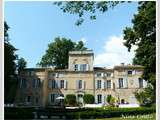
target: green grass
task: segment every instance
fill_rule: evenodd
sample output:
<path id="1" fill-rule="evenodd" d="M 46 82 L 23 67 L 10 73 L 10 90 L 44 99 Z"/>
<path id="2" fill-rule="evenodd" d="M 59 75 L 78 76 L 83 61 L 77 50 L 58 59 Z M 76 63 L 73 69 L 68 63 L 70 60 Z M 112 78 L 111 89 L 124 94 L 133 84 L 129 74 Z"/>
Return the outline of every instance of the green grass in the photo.
<path id="1" fill-rule="evenodd" d="M 111 118 L 97 119 L 95 120 L 156 120 L 156 115 L 154 112 L 153 114 L 143 115 L 139 116 L 141 115 L 133 116 L 126 116 Z"/>

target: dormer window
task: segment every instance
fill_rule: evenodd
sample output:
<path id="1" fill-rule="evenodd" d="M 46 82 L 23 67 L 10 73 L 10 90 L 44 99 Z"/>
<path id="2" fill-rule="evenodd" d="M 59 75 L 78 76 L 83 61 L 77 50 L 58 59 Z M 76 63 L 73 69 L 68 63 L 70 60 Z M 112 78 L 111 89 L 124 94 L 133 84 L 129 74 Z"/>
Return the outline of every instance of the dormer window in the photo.
<path id="1" fill-rule="evenodd" d="M 86 71 L 87 65 L 85 64 L 81 64 L 80 67 L 80 71 Z"/>
<path id="2" fill-rule="evenodd" d="M 128 71 L 128 75 L 132 75 L 132 71 Z"/>
<path id="3" fill-rule="evenodd" d="M 87 64 L 75 64 L 74 66 L 74 70 L 77 71 L 87 71 L 88 68 Z"/>

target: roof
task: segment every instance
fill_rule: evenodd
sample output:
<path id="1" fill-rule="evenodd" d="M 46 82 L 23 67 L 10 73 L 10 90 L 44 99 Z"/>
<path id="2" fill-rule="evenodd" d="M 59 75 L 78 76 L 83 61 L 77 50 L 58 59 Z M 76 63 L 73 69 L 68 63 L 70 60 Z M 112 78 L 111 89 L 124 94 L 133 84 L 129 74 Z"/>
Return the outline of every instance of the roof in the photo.
<path id="1" fill-rule="evenodd" d="M 140 65 L 118 65 L 120 66 L 115 66 L 114 69 L 143 69 L 144 67 Z"/>
<path id="2" fill-rule="evenodd" d="M 94 67 L 94 71 L 108 71 L 112 72 L 113 70 L 114 69 L 109 69 L 105 67 Z"/>
<path id="3" fill-rule="evenodd" d="M 93 50 L 83 50 L 79 51 L 71 51 L 70 50 L 69 55 L 81 55 L 84 54 L 82 55 L 87 54 L 85 55 L 92 54 L 93 56 Z"/>

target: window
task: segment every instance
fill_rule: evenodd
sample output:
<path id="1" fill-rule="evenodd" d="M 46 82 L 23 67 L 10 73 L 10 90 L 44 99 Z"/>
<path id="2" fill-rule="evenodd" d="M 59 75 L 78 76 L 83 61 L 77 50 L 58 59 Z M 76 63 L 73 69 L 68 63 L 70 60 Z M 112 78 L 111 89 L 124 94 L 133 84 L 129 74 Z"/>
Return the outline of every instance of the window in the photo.
<path id="1" fill-rule="evenodd" d="M 132 71 L 128 71 L 128 75 L 132 75 Z"/>
<path id="2" fill-rule="evenodd" d="M 78 71 L 78 64 L 75 64 L 75 71 Z"/>
<path id="3" fill-rule="evenodd" d="M 39 101 L 38 97 L 36 97 L 35 100 L 36 103 L 40 102 Z"/>
<path id="4" fill-rule="evenodd" d="M 40 78 L 36 78 L 38 79 L 33 79 L 32 83 L 32 87 L 35 88 L 39 88 L 40 86 Z"/>
<path id="5" fill-rule="evenodd" d="M 26 88 L 27 87 L 27 83 L 26 79 L 22 78 L 24 79 L 20 79 L 20 88 Z"/>
<path id="6" fill-rule="evenodd" d="M 78 88 L 81 89 L 82 89 L 82 80 L 79 80 L 78 84 Z"/>
<path id="7" fill-rule="evenodd" d="M 53 103 L 55 102 L 55 94 L 50 94 L 50 102 Z"/>
<path id="8" fill-rule="evenodd" d="M 97 80 L 97 89 L 101 89 L 101 80 Z"/>
<path id="9" fill-rule="evenodd" d="M 86 71 L 87 65 L 85 64 L 81 64 L 80 67 L 80 71 Z"/>
<path id="10" fill-rule="evenodd" d="M 111 76 L 111 73 L 106 73 L 106 76 L 109 77 Z"/>
<path id="11" fill-rule="evenodd" d="M 54 89 L 52 88 L 57 88 L 57 84 L 55 80 L 49 80 L 48 84 L 49 88 Z"/>
<path id="12" fill-rule="evenodd" d="M 61 80 L 60 83 L 60 88 L 64 88 L 64 80 Z"/>
<path id="13" fill-rule="evenodd" d="M 101 103 L 102 103 L 102 95 L 98 94 L 100 95 L 97 95 L 97 100 L 98 104 Z"/>
<path id="14" fill-rule="evenodd" d="M 101 77 L 101 73 L 100 72 L 96 74 L 97 77 Z"/>
<path id="15" fill-rule="evenodd" d="M 119 88 L 123 88 L 123 78 L 119 78 Z"/>
<path id="16" fill-rule="evenodd" d="M 107 89 L 110 88 L 111 88 L 111 80 L 107 80 Z"/>
<path id="17" fill-rule="evenodd" d="M 27 102 L 31 102 L 31 96 L 27 96 Z"/>
<path id="18" fill-rule="evenodd" d="M 139 88 L 143 88 L 143 79 L 139 78 Z"/>

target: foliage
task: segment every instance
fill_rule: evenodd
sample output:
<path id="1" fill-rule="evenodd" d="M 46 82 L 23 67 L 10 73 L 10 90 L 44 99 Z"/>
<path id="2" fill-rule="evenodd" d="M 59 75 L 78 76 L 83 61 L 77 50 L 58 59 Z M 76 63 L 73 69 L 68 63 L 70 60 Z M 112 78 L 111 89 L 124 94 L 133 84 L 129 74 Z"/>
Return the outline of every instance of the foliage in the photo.
<path id="1" fill-rule="evenodd" d="M 17 55 L 15 53 L 16 49 L 17 50 L 14 46 L 10 44 L 9 40 L 9 36 L 8 33 L 9 27 L 5 21 L 4 24 L 4 62 L 5 60 L 4 65 L 4 88 L 5 94 L 4 92 L 5 96 L 5 103 L 11 103 L 15 100 L 14 99 L 16 93 L 17 81 L 17 76 L 15 72 L 16 68 L 16 64 L 15 61 L 17 57 Z"/>
<path id="2" fill-rule="evenodd" d="M 64 110 L 56 108 L 47 108 L 43 110 L 41 109 L 27 108 L 29 107 L 21 108 L 14 107 L 12 108 L 5 108 L 5 119 L 33 119 L 34 117 L 33 111 L 38 113 L 38 115 L 42 112 L 46 115 L 53 116 L 58 115 L 60 116 L 65 115 L 67 119 L 74 119 L 83 118 L 87 119 L 104 118 L 108 118 L 121 117 L 122 115 L 122 114 L 127 116 L 128 115 L 136 115 L 134 116 L 141 115 L 145 115 L 153 113 L 157 112 L 156 111 L 156 109 L 151 107 L 147 107 L 133 108 L 116 108 L 110 107 L 107 109 L 94 108 L 90 108 L 86 109 L 87 108 L 77 109 L 68 109 Z"/>
<path id="3" fill-rule="evenodd" d="M 95 20 L 96 18 L 96 13 L 103 13 L 107 12 L 109 8 L 114 8 L 117 4 L 125 2 L 123 1 L 98 1 L 100 2 L 92 1 L 70 1 L 64 2 L 64 1 L 62 2 L 54 2 L 55 5 L 59 6 L 61 10 L 65 13 L 74 14 L 78 15 L 79 19 L 77 20 L 75 24 L 77 25 L 81 25 L 83 23 L 84 19 L 84 14 L 89 15 L 89 17 L 91 20 Z"/>
<path id="4" fill-rule="evenodd" d="M 103 118 L 107 118 L 122 117 L 122 115 L 127 116 L 131 115 L 131 116 L 135 115 L 133 116 L 141 115 L 145 115 L 153 113 L 155 113 L 155 108 L 151 108 L 142 107 L 138 108 L 114 108 L 110 109 L 112 108 L 106 109 L 96 109 L 98 108 L 92 109 L 87 109 L 75 112 L 67 112 L 66 114 L 67 119 L 80 119 L 78 118 L 85 119 L 90 119 Z"/>
<path id="5" fill-rule="evenodd" d="M 153 104 L 154 98 L 155 96 L 152 94 L 153 88 L 150 84 L 148 87 L 141 91 L 136 91 L 135 94 L 136 99 L 137 99 L 141 106 L 151 106 L 152 102 Z"/>
<path id="6" fill-rule="evenodd" d="M 149 89 L 151 94 L 149 95 L 154 95 L 152 102 L 154 103 L 155 101 L 156 91 L 156 2 L 154 1 L 142 1 L 144 2 L 139 2 L 138 13 L 134 15 L 134 18 L 132 19 L 133 27 L 126 27 L 124 30 L 124 38 L 125 42 L 124 45 L 128 48 L 129 52 L 131 48 L 134 44 L 135 45 L 138 47 L 135 52 L 135 56 L 133 60 L 133 64 L 136 64 L 144 66 L 144 72 L 142 77 L 150 83 L 153 87 L 153 89 Z"/>
<path id="7" fill-rule="evenodd" d="M 106 99 L 106 101 L 107 101 L 109 105 L 114 106 L 115 100 L 115 99 L 112 95 L 108 95 Z"/>
<path id="8" fill-rule="evenodd" d="M 76 104 L 76 96 L 73 94 L 68 94 L 67 96 L 66 94 L 65 103 L 67 103 L 67 105 L 71 106 L 75 106 Z"/>
<path id="9" fill-rule="evenodd" d="M 4 115 L 5 119 L 33 119 L 34 117 L 34 113 L 33 115 L 34 108 L 16 108 L 12 107 L 14 108 L 5 108 L 4 111 L 5 114 Z"/>
<path id="10" fill-rule="evenodd" d="M 52 42 L 48 45 L 48 49 L 47 49 L 45 54 L 43 56 L 40 62 L 41 63 L 37 63 L 43 67 L 51 66 L 55 66 L 57 68 L 63 68 L 63 69 L 68 67 L 68 61 L 69 51 L 76 50 L 85 50 L 87 49 L 84 45 L 82 41 L 80 41 L 77 43 L 71 41 L 70 39 L 62 38 L 56 37 L 58 38 L 55 38 L 54 42 Z"/>
<path id="11" fill-rule="evenodd" d="M 85 94 L 83 97 L 84 103 L 87 104 L 93 104 L 94 102 L 94 96 L 91 94 Z"/>
<path id="12" fill-rule="evenodd" d="M 18 73 L 20 73 L 20 71 L 21 71 L 25 68 L 27 63 L 24 58 L 20 58 L 19 60 L 18 58 L 18 66 L 17 64 Z"/>

